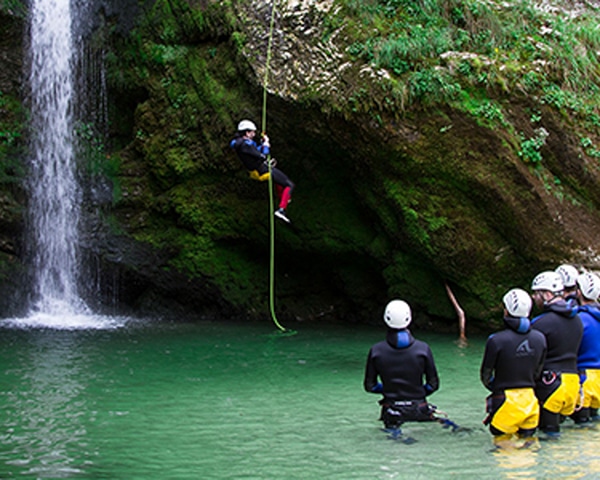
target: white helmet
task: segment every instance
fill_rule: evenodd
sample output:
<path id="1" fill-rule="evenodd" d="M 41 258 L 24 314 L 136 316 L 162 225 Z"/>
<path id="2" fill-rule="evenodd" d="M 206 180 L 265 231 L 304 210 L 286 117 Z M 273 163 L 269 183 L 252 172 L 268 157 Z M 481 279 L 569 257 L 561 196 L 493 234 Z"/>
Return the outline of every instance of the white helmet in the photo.
<path id="1" fill-rule="evenodd" d="M 510 315 L 514 317 L 529 317 L 532 305 L 532 298 L 527 292 L 519 288 L 514 288 L 507 292 L 503 298 L 503 304 Z"/>
<path id="2" fill-rule="evenodd" d="M 237 130 L 241 132 L 244 131 L 252 130 L 256 131 L 257 129 L 256 125 L 253 122 L 249 120 L 242 120 L 238 125 Z"/>
<path id="3" fill-rule="evenodd" d="M 399 300 L 393 300 L 385 307 L 384 320 L 389 327 L 396 329 L 403 329 L 408 327 L 411 322 L 412 318 L 410 306 L 405 301 Z"/>
<path id="4" fill-rule="evenodd" d="M 537 275 L 534 279 L 531 286 L 532 290 L 546 290 L 556 294 L 562 292 L 564 289 L 562 278 L 560 274 L 554 271 L 546 271 Z"/>
<path id="5" fill-rule="evenodd" d="M 564 264 L 557 267 L 555 271 L 561 275 L 564 287 L 568 288 L 572 288 L 576 286 L 576 281 L 579 273 L 575 267 L 568 264 Z"/>
<path id="6" fill-rule="evenodd" d="M 596 275 L 590 272 L 586 272 L 578 276 L 576 282 L 582 294 L 586 299 L 596 301 L 600 295 L 600 278 Z"/>

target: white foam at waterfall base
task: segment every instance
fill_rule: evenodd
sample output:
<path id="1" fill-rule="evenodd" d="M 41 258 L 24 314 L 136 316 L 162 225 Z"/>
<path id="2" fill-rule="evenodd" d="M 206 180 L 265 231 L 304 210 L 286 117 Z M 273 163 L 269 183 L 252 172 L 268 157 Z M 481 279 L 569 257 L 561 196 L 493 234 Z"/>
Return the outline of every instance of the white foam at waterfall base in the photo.
<path id="1" fill-rule="evenodd" d="M 67 330 L 112 330 L 124 327 L 129 319 L 126 317 L 111 317 L 98 315 L 94 314 L 90 316 L 81 314 L 70 314 L 56 315 L 43 312 L 29 314 L 31 315 L 23 318 L 10 318 L 0 321 L 0 326 L 6 327 L 28 329 L 44 329 Z"/>
<path id="2" fill-rule="evenodd" d="M 78 305 L 76 309 L 71 304 L 59 299 L 45 299 L 44 304 L 36 306 L 26 317 L 20 318 L 10 318 L 0 321 L 0 326 L 7 327 L 29 329 L 88 330 L 108 330 L 117 329 L 125 326 L 131 318 L 127 317 L 98 315 L 92 312 L 84 305 Z"/>

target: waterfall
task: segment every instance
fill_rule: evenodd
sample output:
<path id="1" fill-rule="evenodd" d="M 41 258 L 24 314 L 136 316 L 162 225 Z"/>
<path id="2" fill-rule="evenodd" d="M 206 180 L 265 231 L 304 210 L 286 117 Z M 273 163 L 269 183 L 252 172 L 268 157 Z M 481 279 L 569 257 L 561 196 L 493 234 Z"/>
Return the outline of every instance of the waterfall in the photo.
<path id="1" fill-rule="evenodd" d="M 78 115 L 89 113 L 83 97 L 89 96 L 97 102 L 96 93 L 89 91 L 92 86 L 85 78 L 87 52 L 83 40 L 74 34 L 90 9 L 90 2 L 67 0 L 30 0 L 29 21 L 28 77 L 30 89 L 30 169 L 26 186 L 29 194 L 27 229 L 25 241 L 31 262 L 32 279 L 28 287 L 31 291 L 30 311 L 26 318 L 6 319 L 2 324 L 19 328 L 94 329 L 119 328 L 129 320 L 122 317 L 108 317 L 94 314 L 80 295 L 85 293 L 80 254 L 83 189 L 80 184 L 78 160 L 82 160 L 79 145 L 75 131 L 79 122 Z"/>
<path id="2" fill-rule="evenodd" d="M 81 313 L 86 308 L 78 294 L 77 282 L 78 260 L 78 230 L 80 218 L 81 192 L 78 184 L 74 143 L 74 80 L 73 67 L 76 61 L 75 47 L 72 34 L 72 18 L 70 0 L 31 0 L 29 17 L 30 21 L 29 79 L 31 90 L 31 169 L 27 186 L 30 194 L 28 239 L 33 255 L 33 279 L 32 292 L 35 311 L 50 313 L 67 312 Z"/>

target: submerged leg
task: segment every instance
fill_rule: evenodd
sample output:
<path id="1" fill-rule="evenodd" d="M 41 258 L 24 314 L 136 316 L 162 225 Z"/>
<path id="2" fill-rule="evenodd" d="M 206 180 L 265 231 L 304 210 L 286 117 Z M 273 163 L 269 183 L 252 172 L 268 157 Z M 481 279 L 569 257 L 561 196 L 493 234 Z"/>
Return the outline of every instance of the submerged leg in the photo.
<path id="1" fill-rule="evenodd" d="M 515 446 L 513 439 L 513 434 L 508 434 L 503 433 L 499 434 L 494 434 L 493 440 L 493 444 L 496 449 L 500 449 L 504 450 L 514 448 Z"/>
<path id="2" fill-rule="evenodd" d="M 570 417 L 575 423 L 580 425 L 581 424 L 589 423 L 591 421 L 590 414 L 590 409 L 588 408 L 581 408 L 580 410 L 573 413 Z"/>
<path id="3" fill-rule="evenodd" d="M 540 431 L 544 432 L 548 437 L 558 437 L 560 434 L 560 414 L 551 412 L 542 407 L 540 413 L 539 427 Z"/>

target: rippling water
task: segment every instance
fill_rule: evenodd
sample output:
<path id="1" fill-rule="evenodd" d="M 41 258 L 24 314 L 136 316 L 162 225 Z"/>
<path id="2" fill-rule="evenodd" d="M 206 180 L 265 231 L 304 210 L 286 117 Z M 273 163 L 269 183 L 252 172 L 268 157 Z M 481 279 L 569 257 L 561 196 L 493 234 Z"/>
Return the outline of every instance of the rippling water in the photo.
<path id="1" fill-rule="evenodd" d="M 492 452 L 491 436 L 482 426 L 485 392 L 477 377 L 484 339 L 473 340 L 467 349 L 458 348 L 449 336 L 417 335 L 430 342 L 439 367 L 443 387 L 431 399 L 457 423 L 472 430 L 468 433 L 453 433 L 437 424 L 405 424 L 404 433 L 417 441 L 411 445 L 389 439 L 379 430 L 377 396 L 362 392 L 363 369 L 369 345 L 383 337 L 383 328 L 301 327 L 295 336 L 281 337 L 268 325 L 204 323 L 196 324 L 156 323 L 98 317 L 90 323 L 93 328 L 32 325 L 0 320 L 0 478 L 157 479 L 243 478 L 247 479 L 314 478 L 358 479 L 423 478 L 600 478 L 600 433 L 596 428 L 578 429 L 567 422 L 561 440 L 541 443 L 535 449 Z"/>

